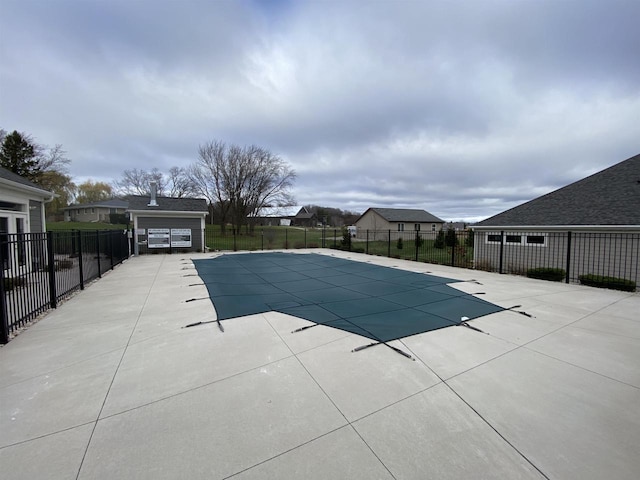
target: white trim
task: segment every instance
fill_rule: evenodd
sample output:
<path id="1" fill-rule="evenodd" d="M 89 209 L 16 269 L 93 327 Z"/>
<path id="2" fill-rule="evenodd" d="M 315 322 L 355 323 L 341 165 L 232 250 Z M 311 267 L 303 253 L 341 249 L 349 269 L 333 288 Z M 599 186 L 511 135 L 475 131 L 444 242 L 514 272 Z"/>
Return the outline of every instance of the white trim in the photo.
<path id="1" fill-rule="evenodd" d="M 526 232 L 506 230 L 504 231 L 503 244 L 506 246 L 533 247 L 543 248 L 548 246 L 548 232 L 530 231 Z M 500 231 L 481 231 L 485 234 L 484 239 L 484 244 L 495 245 L 500 245 L 501 241 L 490 241 L 488 236 L 500 236 Z M 543 243 L 527 243 L 527 236 L 541 236 L 545 239 Z M 520 238 L 520 242 L 508 242 L 506 238 L 510 236 L 516 236 Z"/>
<path id="2" fill-rule="evenodd" d="M 19 192 L 24 195 L 26 191 L 27 192 L 32 195 L 36 195 L 38 199 L 42 198 L 43 201 L 47 199 L 52 200 L 58 195 L 43 189 L 26 185 L 16 182 L 0 177 L 0 184 L 3 184 L 10 188 Z"/>
<path id="3" fill-rule="evenodd" d="M 493 231 L 497 230 L 512 231 L 521 231 L 525 230 L 542 231 L 562 230 L 566 231 L 589 230 L 640 230 L 640 225 L 524 225 L 522 226 L 470 226 L 471 230 L 486 231 Z"/>
<path id="4" fill-rule="evenodd" d="M 206 211 L 175 211 L 153 210 L 127 210 L 128 213 L 138 216 L 154 216 L 177 217 L 205 217 L 209 213 Z"/>

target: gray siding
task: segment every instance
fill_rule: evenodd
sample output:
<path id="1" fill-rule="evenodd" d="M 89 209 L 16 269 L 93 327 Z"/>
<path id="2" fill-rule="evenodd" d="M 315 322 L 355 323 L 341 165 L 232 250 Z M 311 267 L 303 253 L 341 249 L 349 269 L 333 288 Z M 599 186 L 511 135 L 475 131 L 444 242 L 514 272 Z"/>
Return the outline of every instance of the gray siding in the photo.
<path id="1" fill-rule="evenodd" d="M 164 217 L 138 217 L 138 228 L 146 230 L 150 228 L 178 228 L 191 229 L 192 237 L 192 248 L 172 248 L 172 250 L 179 251 L 203 251 L 201 222 L 201 218 L 186 218 Z M 140 246 L 140 253 L 149 253 L 149 249 L 145 246 Z M 164 252 L 168 251 L 168 248 L 165 249 L 157 248 L 150 251 Z"/>
<path id="2" fill-rule="evenodd" d="M 30 233 L 42 233 L 43 231 L 42 212 L 41 208 L 42 206 L 42 202 L 31 200 L 29 200 L 29 213 Z"/>
<path id="3" fill-rule="evenodd" d="M 622 278 L 640 283 L 640 234 L 621 232 L 572 232 L 569 258 L 567 258 L 569 244 L 567 232 L 520 232 L 504 230 L 505 235 L 545 235 L 546 239 L 544 245 L 533 245 L 506 243 L 503 248 L 502 273 L 525 275 L 529 268 L 560 268 L 566 270 L 568 261 L 570 279 L 577 282 L 580 275 L 592 274 Z M 499 231 L 495 232 L 475 231 L 474 265 L 477 270 L 498 271 L 500 263 L 500 243 L 487 242 L 488 235 L 493 234 L 499 235 Z"/>

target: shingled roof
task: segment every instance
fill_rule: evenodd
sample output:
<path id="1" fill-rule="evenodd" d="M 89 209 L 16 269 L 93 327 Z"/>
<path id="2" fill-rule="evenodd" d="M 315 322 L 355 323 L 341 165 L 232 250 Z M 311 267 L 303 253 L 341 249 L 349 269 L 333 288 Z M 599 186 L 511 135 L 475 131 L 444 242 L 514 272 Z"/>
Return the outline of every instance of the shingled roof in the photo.
<path id="1" fill-rule="evenodd" d="M 120 199 L 109 199 L 107 200 L 83 204 L 74 204 L 64 208 L 63 210 L 71 210 L 81 208 L 87 208 L 91 207 L 102 208 L 128 208 L 128 201 Z"/>
<path id="2" fill-rule="evenodd" d="M 640 225 L 640 154 L 639 154 L 602 171 L 482 221 L 476 226 L 538 226 L 583 225 Z"/>
<path id="3" fill-rule="evenodd" d="M 174 211 L 197 212 L 208 212 L 207 201 L 204 199 L 183 198 L 165 197 L 157 197 L 158 206 L 149 206 L 150 196 L 127 196 L 129 203 L 128 211 Z"/>
<path id="4" fill-rule="evenodd" d="M 14 173 L 9 170 L 5 169 L 4 167 L 0 167 L 0 178 L 28 187 L 40 190 L 47 193 L 52 194 L 40 186 L 26 179 L 21 176 Z"/>
<path id="5" fill-rule="evenodd" d="M 424 210 L 418 209 L 407 209 L 385 208 L 370 208 L 359 218 L 361 218 L 370 210 L 375 212 L 389 222 L 428 223 L 443 223 L 445 222 L 441 219 Z"/>

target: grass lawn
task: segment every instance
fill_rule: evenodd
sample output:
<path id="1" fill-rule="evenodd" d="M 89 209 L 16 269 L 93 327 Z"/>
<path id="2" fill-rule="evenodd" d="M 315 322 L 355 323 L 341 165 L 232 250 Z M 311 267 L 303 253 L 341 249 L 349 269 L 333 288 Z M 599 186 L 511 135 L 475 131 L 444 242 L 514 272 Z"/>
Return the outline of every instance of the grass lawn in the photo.
<path id="1" fill-rule="evenodd" d="M 229 227 L 222 237 L 219 225 L 206 225 L 205 242 L 207 247 L 212 250 L 258 250 L 312 248 L 318 248 L 322 246 L 322 229 L 309 229 L 293 227 L 275 226 L 255 227 L 253 233 L 247 233 L 243 229 L 241 234 L 234 236 Z M 327 229 L 327 238 L 331 237 L 332 244 L 333 229 Z"/>
<path id="2" fill-rule="evenodd" d="M 121 224 L 114 224 L 94 222 L 66 222 L 47 222 L 46 227 L 47 231 L 58 231 L 81 230 L 123 230 L 127 228 L 127 225 Z"/>
<path id="3" fill-rule="evenodd" d="M 436 248 L 433 240 L 423 240 L 422 245 L 418 248 L 417 257 L 415 244 L 412 240 L 403 242 L 403 248 L 398 249 L 397 241 L 392 241 L 389 246 L 389 241 L 369 241 L 367 247 L 365 243 L 353 243 L 354 247 L 369 248 L 366 253 L 374 255 L 387 256 L 395 258 L 447 265 L 451 265 L 452 255 L 452 247 Z M 462 245 L 458 245 L 455 249 L 455 266 L 466 267 L 470 266 L 473 259 L 473 248 Z"/>

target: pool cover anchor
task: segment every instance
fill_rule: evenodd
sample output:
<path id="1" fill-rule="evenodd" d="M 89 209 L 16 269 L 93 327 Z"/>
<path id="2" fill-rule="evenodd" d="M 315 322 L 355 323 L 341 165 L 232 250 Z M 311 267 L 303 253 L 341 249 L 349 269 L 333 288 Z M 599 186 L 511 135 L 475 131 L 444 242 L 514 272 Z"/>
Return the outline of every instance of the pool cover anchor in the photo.
<path id="1" fill-rule="evenodd" d="M 414 361 L 417 360 L 409 354 L 398 348 L 388 344 L 388 343 L 381 341 L 379 342 L 375 342 L 365 345 L 357 347 L 352 350 L 353 353 L 375 346 L 380 345 L 384 345 L 388 347 L 398 353 Z"/>
<path id="2" fill-rule="evenodd" d="M 214 320 L 206 321 L 201 321 L 186 325 L 181 328 L 188 328 L 201 325 L 212 323 L 217 323 L 220 331 L 224 334 L 224 329 L 219 319 Z"/>
<path id="3" fill-rule="evenodd" d="M 505 308 L 506 311 L 512 311 L 528 317 L 531 318 L 535 318 L 534 316 L 524 311 L 514 310 L 515 308 L 519 308 L 522 306 L 520 305 L 516 305 L 509 308 Z"/>
<path id="4" fill-rule="evenodd" d="M 461 326 L 466 327 L 470 329 L 484 334 L 489 335 L 489 333 L 469 324 L 468 321 L 472 320 L 468 317 L 464 316 L 460 318 L 462 319 L 461 320 L 456 326 Z"/>
<path id="5" fill-rule="evenodd" d="M 310 328 L 318 326 L 320 324 L 312 324 L 314 325 L 309 325 L 302 327 L 299 328 L 292 331 L 291 333 L 297 333 L 305 330 Z"/>

